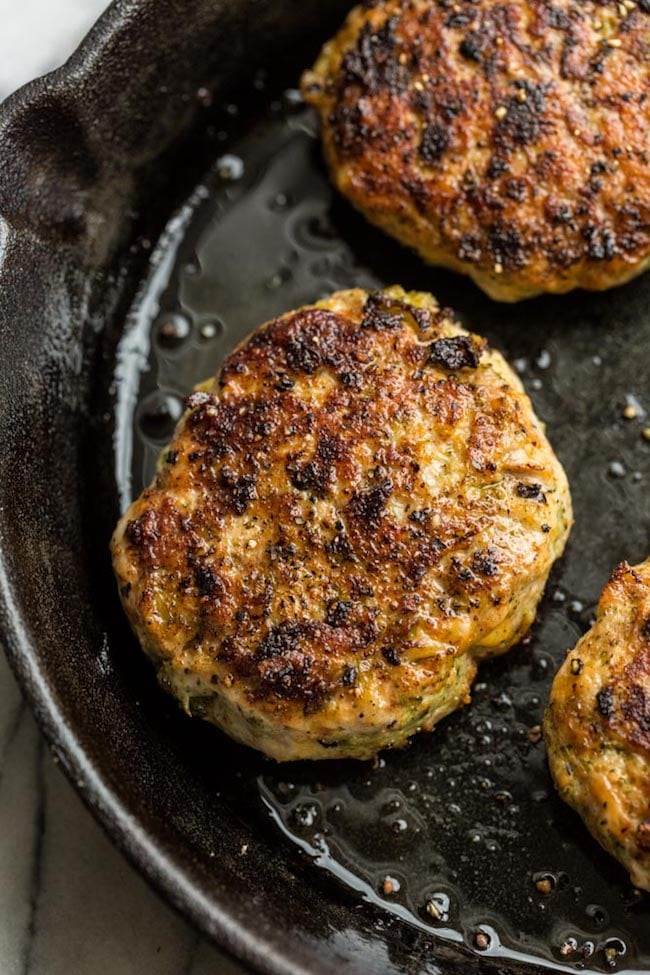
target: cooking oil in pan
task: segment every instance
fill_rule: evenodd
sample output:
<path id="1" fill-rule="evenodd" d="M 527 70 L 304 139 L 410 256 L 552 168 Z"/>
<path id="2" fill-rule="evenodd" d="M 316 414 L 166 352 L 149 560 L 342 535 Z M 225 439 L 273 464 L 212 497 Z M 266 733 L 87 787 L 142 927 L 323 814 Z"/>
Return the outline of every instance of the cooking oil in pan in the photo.
<path id="1" fill-rule="evenodd" d="M 183 210 L 173 220 L 152 256 L 151 275 L 134 309 L 122 343 L 118 368 L 118 478 L 124 506 L 152 478 L 157 456 L 180 414 L 182 398 L 195 384 L 213 374 L 228 351 L 260 322 L 340 288 L 392 284 L 432 291 L 505 352 L 520 373 L 570 477 L 578 519 L 566 557 L 555 570 L 531 638 L 504 658 L 481 668 L 471 706 L 449 717 L 432 735 L 420 735 L 406 751 L 384 754 L 374 763 L 329 763 L 271 766 L 258 780 L 259 810 L 290 843 L 361 898 L 385 909 L 383 925 L 403 924 L 476 955 L 521 971 L 626 971 L 650 969 L 650 898 L 633 889 L 622 869 L 599 849 L 575 815 L 557 798 L 548 774 L 540 725 L 552 678 L 566 651 L 591 623 L 600 587 L 617 561 L 644 559 L 650 519 L 647 502 L 650 447 L 644 440 L 643 390 L 629 388 L 629 362 L 644 361 L 646 338 L 636 329 L 634 309 L 650 301 L 650 275 L 614 293 L 541 299 L 514 307 L 494 305 L 468 283 L 444 271 L 431 269 L 365 224 L 332 191 L 321 161 L 314 120 L 293 91 L 265 103 L 247 134 L 231 135 L 238 112 L 229 108 L 214 137 L 220 148 L 215 166 Z"/>

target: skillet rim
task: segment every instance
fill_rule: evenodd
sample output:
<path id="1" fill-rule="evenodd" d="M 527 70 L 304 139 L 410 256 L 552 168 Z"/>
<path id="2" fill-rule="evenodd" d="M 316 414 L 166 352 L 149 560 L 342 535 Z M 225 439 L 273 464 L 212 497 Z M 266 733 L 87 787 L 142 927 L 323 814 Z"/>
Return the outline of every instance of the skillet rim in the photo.
<path id="1" fill-rule="evenodd" d="M 238 920 L 226 900 L 215 893 L 207 899 L 185 869 L 179 868 L 162 844 L 149 835 L 144 824 L 128 808 L 94 762 L 50 688 L 46 671 L 33 643 L 14 592 L 4 539 L 0 536 L 0 645 L 50 751 L 76 793 L 115 846 L 164 901 L 234 961 L 263 975 L 304 975 L 304 969 L 263 934 Z M 50 98 L 91 77 L 97 60 L 120 32 L 131 28 L 139 12 L 145 14 L 148 0 L 115 0 L 107 8 L 62 66 L 22 86 L 7 97 L 0 107 L 0 137 L 31 110 L 36 110 Z M 25 229 L 16 230 L 9 217 L 0 212 L 0 277 L 8 273 L 7 262 L 8 243 L 13 235 L 25 233 Z M 39 242 L 38 228 L 28 227 L 25 234 L 35 242 Z M 329 971 L 314 959 L 314 973 Z M 16 174 L 12 172 L 6 180 L 9 185 Z"/>
<path id="2" fill-rule="evenodd" d="M 0 538 L 0 637 L 4 636 L 8 659 L 42 731 L 76 791 L 115 844 L 155 889 L 181 913 L 233 957 L 267 975 L 297 975 L 306 969 L 284 953 L 283 949 L 265 938 L 261 931 L 235 918 L 226 898 L 216 892 L 207 898 L 202 895 L 199 884 L 190 879 L 191 872 L 178 867 L 178 860 L 171 856 L 161 837 L 152 843 L 145 826 L 132 815 L 106 776 L 102 776 L 79 735 L 74 732 L 74 723 L 66 719 L 62 701 L 49 692 L 44 665 L 35 651 L 28 627 L 12 591 L 10 564 L 4 542 Z M 0 132 L 12 116 L 36 105 L 43 96 L 51 95 L 84 72 L 90 72 L 102 41 L 111 39 L 122 23 L 119 16 L 138 7 L 138 0 L 118 0 L 93 29 L 80 49 L 65 66 L 50 75 L 31 83 L 10 98 L 0 110 Z M 309 970 L 315 973 L 328 973 L 333 970 L 313 952 Z M 436 959 L 441 970 L 458 975 L 466 966 Z M 474 954 L 469 964 L 474 967 L 480 962 Z M 3 270 L 2 247 L 0 243 L 0 275 Z M 482 971 L 492 970 L 487 959 Z M 289 950 L 297 944 L 291 940 Z"/>

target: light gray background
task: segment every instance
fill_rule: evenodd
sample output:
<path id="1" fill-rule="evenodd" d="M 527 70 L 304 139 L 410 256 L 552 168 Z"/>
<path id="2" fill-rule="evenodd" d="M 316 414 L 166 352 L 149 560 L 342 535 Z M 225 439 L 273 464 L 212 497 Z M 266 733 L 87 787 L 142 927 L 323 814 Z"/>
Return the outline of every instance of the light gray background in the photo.
<path id="1" fill-rule="evenodd" d="M 0 975 L 243 975 L 243 969 L 233 966 L 162 903 L 110 844 L 50 758 L 4 658 L 0 652 Z M 107 0 L 0 0 L 0 100 L 26 81 L 49 70 L 64 60 L 106 5 Z"/>

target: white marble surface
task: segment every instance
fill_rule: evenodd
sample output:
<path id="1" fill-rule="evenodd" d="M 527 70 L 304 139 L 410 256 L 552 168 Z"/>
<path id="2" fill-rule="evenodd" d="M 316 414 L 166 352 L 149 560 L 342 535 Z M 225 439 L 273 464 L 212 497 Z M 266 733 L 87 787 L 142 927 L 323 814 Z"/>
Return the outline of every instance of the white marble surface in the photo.
<path id="1" fill-rule="evenodd" d="M 230 963 L 165 905 L 112 846 L 55 765 L 22 698 L 5 659 L 0 652 L 0 975 L 243 975 L 243 969 Z M 0 99 L 23 82 L 52 68 L 62 61 L 106 4 L 103 0 L 0 0 Z"/>

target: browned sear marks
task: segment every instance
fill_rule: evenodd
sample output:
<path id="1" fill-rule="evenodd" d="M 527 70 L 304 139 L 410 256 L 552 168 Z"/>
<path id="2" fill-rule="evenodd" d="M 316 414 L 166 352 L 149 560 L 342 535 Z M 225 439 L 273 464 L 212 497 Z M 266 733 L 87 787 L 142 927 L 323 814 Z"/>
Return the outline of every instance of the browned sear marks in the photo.
<path id="1" fill-rule="evenodd" d="M 186 398 L 187 409 L 153 483 L 124 516 L 114 535 L 113 558 L 125 608 L 162 681 L 191 712 L 211 720 L 235 737 L 277 758 L 369 756 L 432 724 L 465 701 L 480 658 L 505 651 L 530 625 L 551 564 L 563 548 L 571 518 L 567 482 L 516 376 L 485 341 L 464 331 L 431 297 L 395 288 L 373 294 L 351 290 L 278 318 L 259 329 L 229 356 L 212 384 Z M 522 481 L 535 487 L 523 495 L 516 488 Z"/>
<path id="2" fill-rule="evenodd" d="M 336 185 L 368 218 L 431 261 L 468 274 L 493 297 L 509 302 L 541 292 L 565 292 L 577 286 L 599 290 L 623 282 L 646 268 L 650 260 L 650 10 L 646 3 L 624 4 L 615 0 L 505 0 L 385 0 L 353 9 L 340 33 L 324 48 L 314 68 L 303 77 L 303 94 L 320 112 L 326 158 Z"/>
<path id="3" fill-rule="evenodd" d="M 634 568 L 621 562 L 601 595 L 596 623 L 570 654 L 555 679 L 545 723 L 545 733 L 553 775 L 563 797 L 578 810 L 599 842 L 625 865 L 636 885 L 650 891 L 650 625 L 650 560 Z"/>

